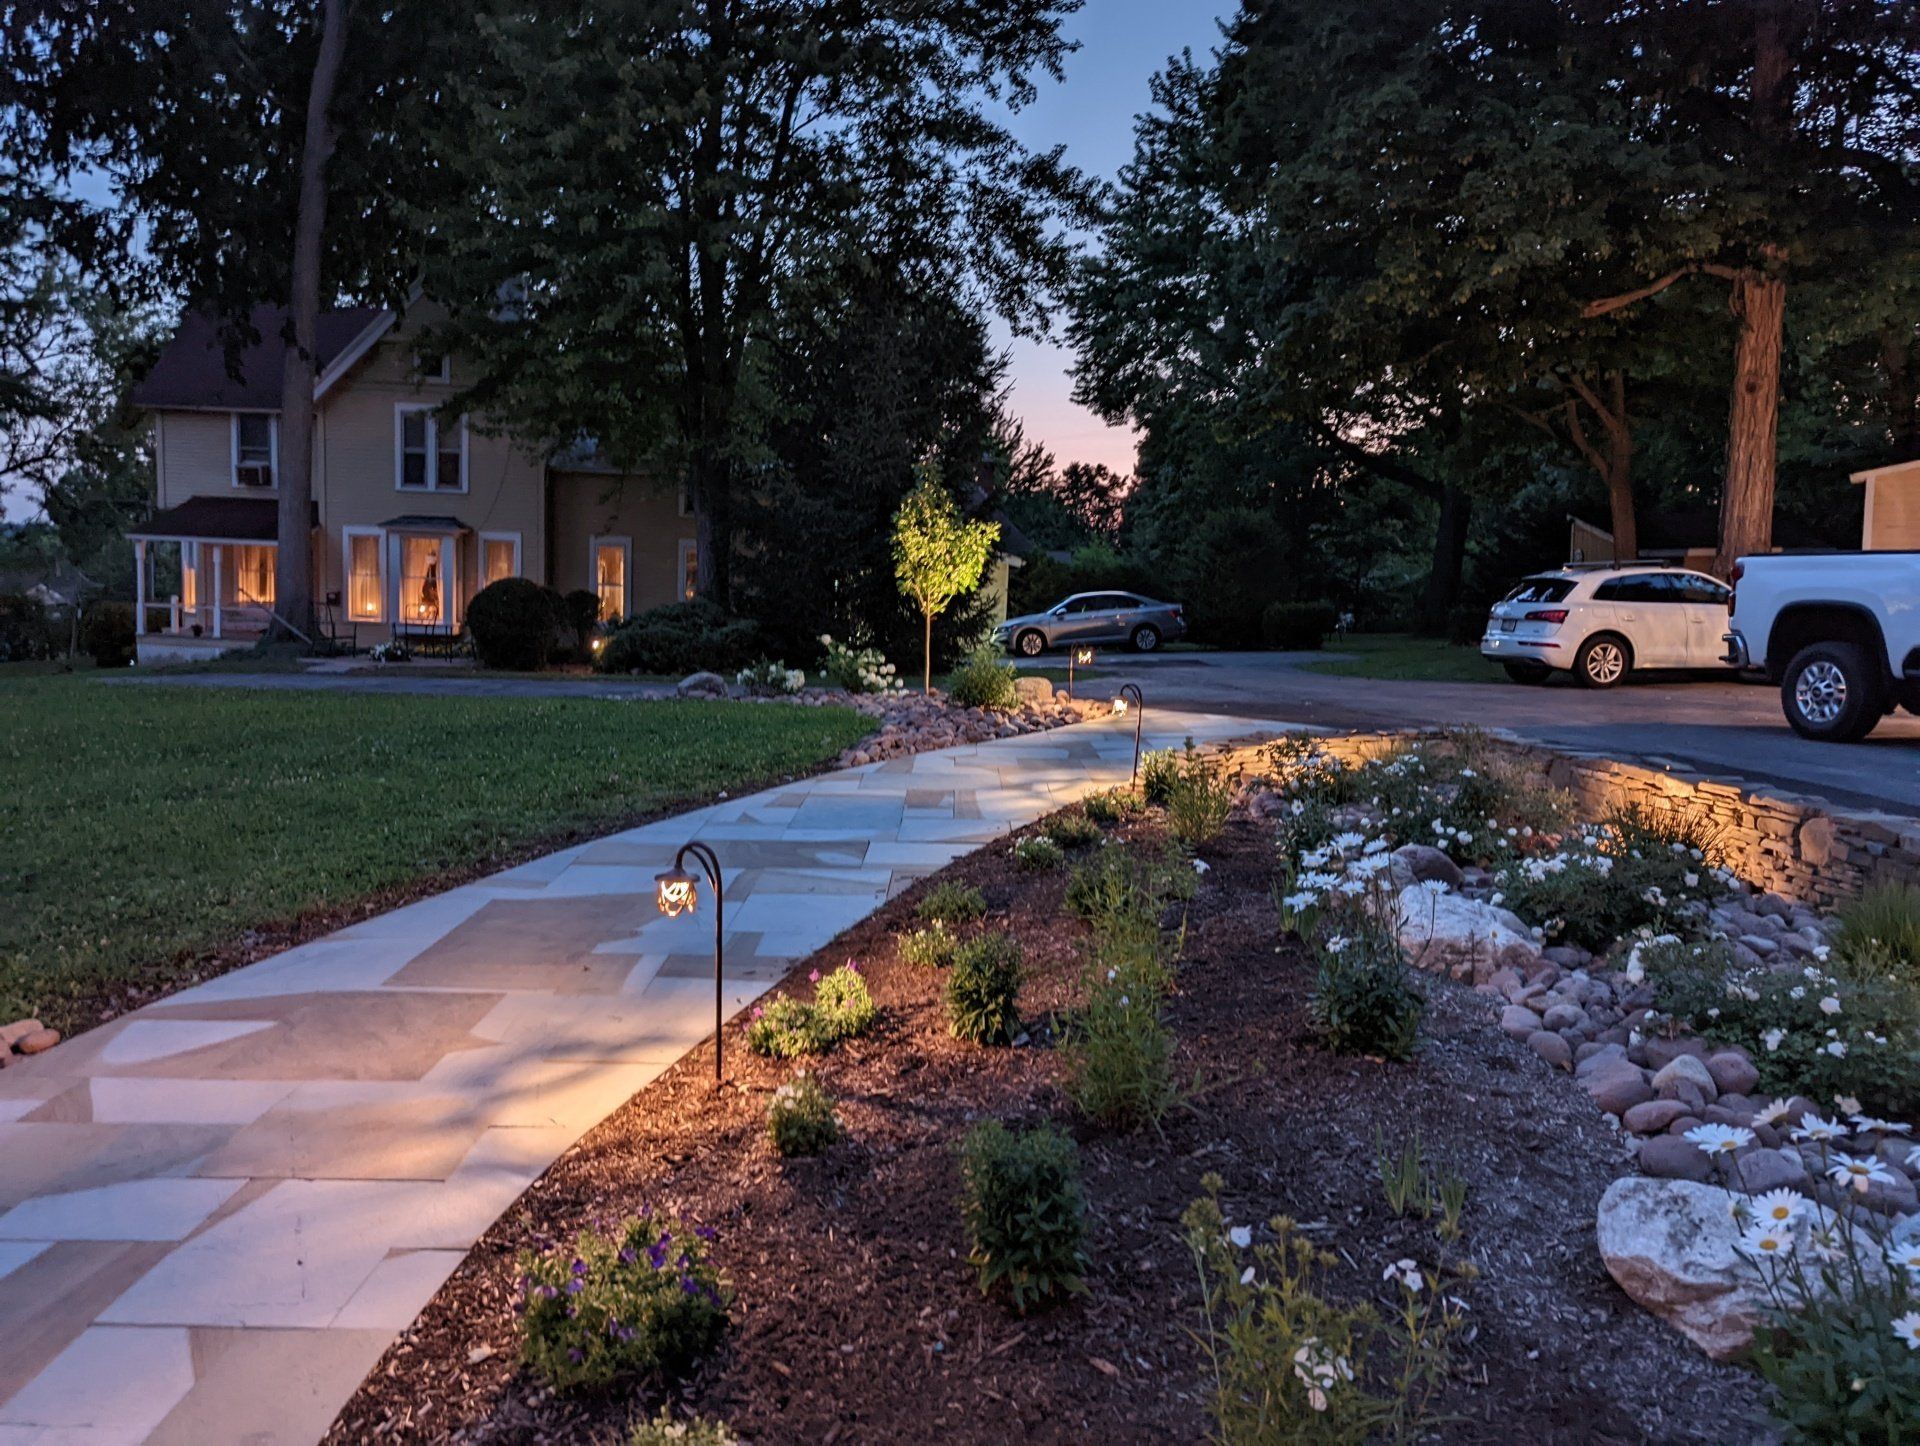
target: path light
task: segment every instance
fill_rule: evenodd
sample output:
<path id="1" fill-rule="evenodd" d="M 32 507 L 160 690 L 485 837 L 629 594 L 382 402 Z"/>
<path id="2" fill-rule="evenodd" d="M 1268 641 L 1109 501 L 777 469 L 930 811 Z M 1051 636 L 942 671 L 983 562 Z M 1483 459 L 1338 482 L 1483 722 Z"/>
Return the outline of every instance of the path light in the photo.
<path id="1" fill-rule="evenodd" d="M 1076 666 L 1085 667 L 1092 665 L 1095 658 L 1095 650 L 1090 646 L 1080 646 L 1069 649 L 1068 686 L 1068 697 L 1071 701 L 1074 696 L 1074 672 Z"/>
<path id="2" fill-rule="evenodd" d="M 656 875 L 656 904 L 661 914 L 669 918 L 696 911 L 699 903 L 699 880 L 684 866 L 689 856 L 698 862 L 714 895 L 715 1085 L 723 1080 L 723 961 L 724 885 L 719 861 L 711 848 L 697 841 L 689 841 L 678 850 L 671 869 Z"/>
<path id="3" fill-rule="evenodd" d="M 1124 716 L 1131 706 L 1135 719 L 1133 764 L 1130 785 L 1137 783 L 1141 748 L 1141 732 L 1144 714 L 1144 701 L 1142 692 L 1137 684 L 1129 683 L 1123 685 L 1113 700 L 1112 707 L 1115 716 Z"/>

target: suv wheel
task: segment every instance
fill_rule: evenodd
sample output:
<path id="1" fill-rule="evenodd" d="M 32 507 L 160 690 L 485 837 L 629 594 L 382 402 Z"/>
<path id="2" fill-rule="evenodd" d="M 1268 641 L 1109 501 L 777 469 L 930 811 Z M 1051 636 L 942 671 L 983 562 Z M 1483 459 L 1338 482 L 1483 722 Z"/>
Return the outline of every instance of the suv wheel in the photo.
<path id="1" fill-rule="evenodd" d="M 1015 648 L 1023 656 L 1031 658 L 1040 656 L 1047 644 L 1044 635 L 1037 630 L 1030 629 L 1020 632 L 1015 641 Z"/>
<path id="2" fill-rule="evenodd" d="M 1856 742 L 1870 732 L 1884 714 L 1884 686 L 1866 650 L 1851 642 L 1824 642 L 1807 646 L 1793 657 L 1784 674 L 1781 689 L 1783 711 L 1791 727 L 1801 736 L 1820 741 Z"/>
<path id="3" fill-rule="evenodd" d="M 1157 628 L 1144 624 L 1132 630 L 1131 645 L 1136 652 L 1148 653 L 1156 651 L 1160 643 L 1160 634 Z"/>
<path id="4" fill-rule="evenodd" d="M 1583 687 L 1598 689 L 1612 688 L 1622 682 L 1632 669 L 1628 644 L 1616 634 L 1602 633 L 1586 640 L 1577 653 L 1574 668 L 1575 677 Z"/>
<path id="5" fill-rule="evenodd" d="M 1550 675 L 1551 669 L 1545 665 L 1539 663 L 1523 661 L 1519 662 L 1507 662 L 1502 665 L 1507 676 L 1514 683 L 1525 685 L 1536 685 L 1544 683 Z"/>

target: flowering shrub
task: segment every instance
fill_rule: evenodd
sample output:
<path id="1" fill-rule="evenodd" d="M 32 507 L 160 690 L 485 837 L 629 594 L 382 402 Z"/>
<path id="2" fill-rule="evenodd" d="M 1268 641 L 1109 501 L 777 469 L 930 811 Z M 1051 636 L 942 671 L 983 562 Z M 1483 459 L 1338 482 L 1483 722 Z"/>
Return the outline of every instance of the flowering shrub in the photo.
<path id="1" fill-rule="evenodd" d="M 1689 944 L 1669 934 L 1636 941 L 1626 963 L 1629 979 L 1650 978 L 1659 1013 L 1717 1041 L 1744 1047 L 1759 1069 L 1762 1089 L 1784 1097 L 1799 1093 L 1811 1098 L 1856 1097 L 1872 1108 L 1901 1112 L 1920 1106 L 1920 1003 L 1883 950 L 1868 944 L 1854 958 L 1822 959 L 1798 968 L 1740 967 L 1724 943 Z"/>
<path id="2" fill-rule="evenodd" d="M 986 912 L 985 899 L 978 887 L 949 879 L 937 885 L 920 900 L 916 907 L 916 915 L 924 921 L 952 924 L 964 923 L 983 917 Z"/>
<path id="3" fill-rule="evenodd" d="M 595 1388 L 636 1377 L 664 1380 L 680 1375 L 716 1345 L 726 1327 L 730 1291 L 707 1255 L 712 1231 L 690 1229 L 676 1218 L 646 1215 L 625 1220 L 615 1231 L 584 1230 L 571 1247 L 520 1254 L 523 1354 L 527 1363 L 555 1389 Z"/>
<path id="4" fill-rule="evenodd" d="M 900 935 L 897 942 L 897 953 L 901 962 L 923 968 L 943 968 L 951 963 L 958 940 L 951 927 L 943 921 L 936 921 L 921 928 Z"/>
<path id="5" fill-rule="evenodd" d="M 835 640 L 830 635 L 824 634 L 818 639 L 825 653 L 821 668 L 822 677 L 832 686 L 854 694 L 875 694 L 903 691 L 905 686 L 897 676 L 895 666 L 887 661 L 879 650 L 871 647 L 856 649 Z"/>
<path id="6" fill-rule="evenodd" d="M 1217 836 L 1226 823 L 1239 780 L 1237 773 L 1231 773 L 1218 762 L 1197 752 L 1189 739 L 1177 766 L 1175 776 L 1166 797 L 1169 830 L 1175 839 L 1189 847 L 1206 842 Z"/>
<path id="7" fill-rule="evenodd" d="M 1100 827 L 1089 814 L 1081 809 L 1066 809 L 1052 816 L 1043 826 L 1045 836 L 1063 851 L 1084 848 L 1100 841 L 1104 836 Z"/>
<path id="8" fill-rule="evenodd" d="M 840 1128 L 832 1098 L 813 1073 L 801 1072 L 775 1091 L 769 1105 L 767 1119 L 769 1135 L 778 1153 L 785 1157 L 792 1157 L 819 1154 L 839 1138 Z"/>
<path id="9" fill-rule="evenodd" d="M 783 661 L 763 659 L 737 672 L 735 681 L 750 694 L 756 696 L 779 696 L 797 694 L 806 684 L 806 674 L 800 670 L 787 668 Z"/>
<path id="10" fill-rule="evenodd" d="M 1019 1028 L 1018 996 L 1025 970 L 1019 945 L 1004 933 L 979 934 L 955 950 L 944 994 L 950 1030 L 955 1037 L 980 1045 L 1003 1045 L 1011 1043 Z"/>
<path id="11" fill-rule="evenodd" d="M 1102 825 L 1114 825 L 1142 812 L 1145 804 L 1141 796 L 1126 788 L 1117 787 L 1092 793 L 1082 800 L 1081 807 L 1087 817 Z"/>
<path id="12" fill-rule="evenodd" d="M 373 661 L 381 663 L 402 663 L 410 661 L 412 656 L 410 649 L 403 640 L 396 639 L 378 643 L 369 649 L 369 658 Z"/>
<path id="13" fill-rule="evenodd" d="M 996 649 L 989 645 L 973 651 L 950 676 L 947 692 L 952 701 L 966 707 L 989 709 L 1011 709 L 1018 701 L 1016 686 L 1017 670 L 1000 658 Z"/>
<path id="14" fill-rule="evenodd" d="M 1020 840 L 1014 847 L 1013 856 L 1019 867 L 1025 870 L 1039 872 L 1057 867 L 1064 862 L 1065 852 L 1061 845 L 1046 835 L 1037 835 Z"/>
<path id="15" fill-rule="evenodd" d="M 855 964 L 851 961 L 823 977 L 816 970 L 811 978 L 817 987 L 812 1002 L 783 995 L 764 1007 L 756 1007 L 747 1034 L 747 1044 L 754 1053 L 781 1059 L 829 1051 L 842 1041 L 866 1032 L 879 1012 Z"/>
<path id="16" fill-rule="evenodd" d="M 1570 943 L 1598 953 L 1643 927 L 1659 932 L 1692 931 L 1705 921 L 1709 901 L 1725 888 L 1729 876 L 1714 864 L 1701 840 L 1626 813 L 1566 834 L 1555 851 L 1522 858 L 1498 875 L 1499 896 L 1506 906 L 1536 928 L 1548 944 Z"/>
<path id="17" fill-rule="evenodd" d="M 1328 1047 L 1340 1053 L 1370 1055 L 1400 1062 L 1413 1057 L 1427 1000 L 1414 986 L 1396 938 L 1383 926 L 1357 913 L 1346 926 L 1350 932 L 1330 933 L 1312 943 L 1318 962 L 1308 1013 L 1316 1031 Z"/>
<path id="18" fill-rule="evenodd" d="M 1005 1285 L 1017 1312 L 1085 1289 L 1085 1200 L 1080 1181 L 1078 1151 L 1070 1137 L 1049 1125 L 1015 1135 L 997 1121 L 985 1121 L 969 1132 L 962 1146 L 962 1215 L 982 1293 Z"/>

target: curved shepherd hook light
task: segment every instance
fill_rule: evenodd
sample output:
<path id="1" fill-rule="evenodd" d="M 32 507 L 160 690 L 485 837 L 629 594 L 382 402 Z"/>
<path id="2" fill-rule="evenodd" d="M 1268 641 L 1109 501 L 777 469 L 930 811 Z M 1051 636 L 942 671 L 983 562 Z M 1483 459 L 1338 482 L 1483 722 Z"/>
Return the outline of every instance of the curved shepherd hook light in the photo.
<path id="1" fill-rule="evenodd" d="M 1144 712 L 1144 701 L 1142 692 L 1138 685 L 1128 682 L 1122 686 L 1113 701 L 1113 712 L 1118 715 L 1123 715 L 1128 711 L 1130 703 L 1135 719 L 1133 765 L 1129 785 L 1137 784 L 1141 745 L 1141 734 Z"/>
<path id="2" fill-rule="evenodd" d="M 698 880 L 684 866 L 690 856 L 699 863 L 714 896 L 715 1082 L 716 1088 L 723 1080 L 723 963 L 724 885 L 719 861 L 708 845 L 691 840 L 678 849 L 672 869 L 656 875 L 656 904 L 661 914 L 671 917 L 695 911 L 698 905 Z"/>

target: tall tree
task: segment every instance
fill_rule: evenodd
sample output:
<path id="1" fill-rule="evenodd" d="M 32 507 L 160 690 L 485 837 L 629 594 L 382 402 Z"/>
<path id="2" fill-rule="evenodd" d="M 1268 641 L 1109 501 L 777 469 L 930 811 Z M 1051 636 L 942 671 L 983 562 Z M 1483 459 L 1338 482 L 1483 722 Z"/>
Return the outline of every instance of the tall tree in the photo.
<path id="1" fill-rule="evenodd" d="M 923 692 L 931 693 L 932 635 L 934 620 L 962 596 L 977 588 L 1001 532 L 999 523 L 968 519 L 939 479 L 925 471 L 915 489 L 904 499 L 893 523 L 893 549 L 896 576 L 901 593 L 911 599 L 923 618 Z"/>
<path id="2" fill-rule="evenodd" d="M 872 253 L 968 281 L 976 299 L 1029 329 L 1070 254 L 1058 221 L 1080 202 L 1080 186 L 1058 155 L 1026 152 L 998 117 L 1003 104 L 1031 99 L 1037 78 L 1058 77 L 1066 48 L 1059 26 L 1077 0 L 597 0 L 583 7 L 495 8 L 474 21 L 506 83 L 462 87 L 435 133 L 434 150 L 466 199 L 436 216 L 425 284 L 452 309 L 447 341 L 479 354 L 486 375 L 467 405 L 503 418 L 536 447 L 589 436 L 620 465 L 672 467 L 691 479 L 701 591 L 726 603 L 733 599 L 735 477 L 759 460 L 773 395 L 763 383 L 764 351 L 789 287 Z"/>

